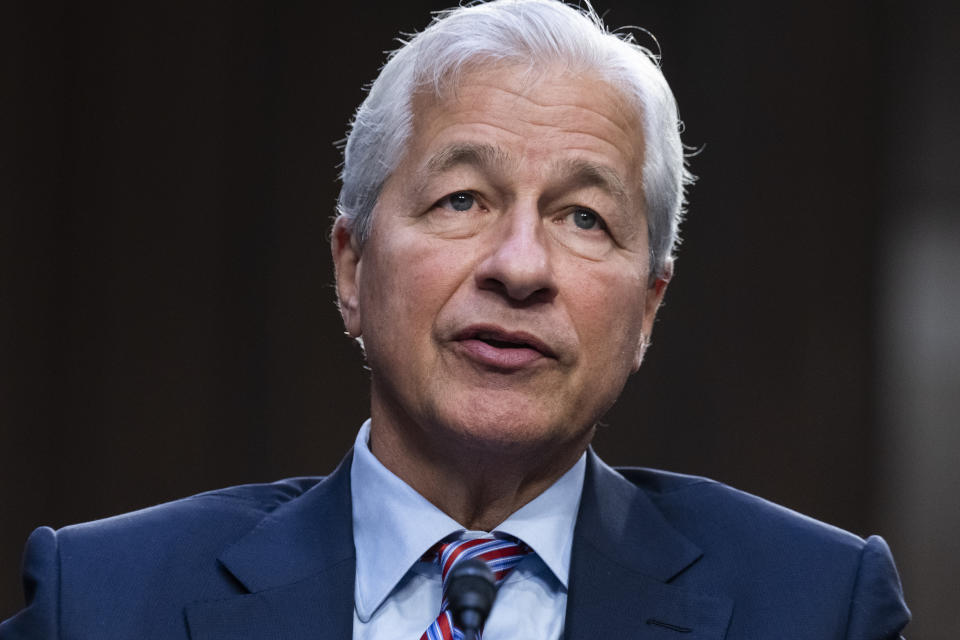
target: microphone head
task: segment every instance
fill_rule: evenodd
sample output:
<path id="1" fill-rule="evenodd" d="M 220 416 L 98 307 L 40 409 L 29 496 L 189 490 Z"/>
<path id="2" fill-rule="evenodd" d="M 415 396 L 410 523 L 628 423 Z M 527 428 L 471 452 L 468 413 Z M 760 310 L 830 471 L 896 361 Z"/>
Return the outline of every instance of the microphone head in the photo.
<path id="1" fill-rule="evenodd" d="M 472 632 L 479 631 L 490 612 L 496 593 L 495 576 L 487 564 L 478 558 L 473 558 L 460 563 L 452 569 L 448 579 L 447 599 L 449 609 L 453 615 L 456 626 L 463 630 L 467 638 L 472 637 Z"/>

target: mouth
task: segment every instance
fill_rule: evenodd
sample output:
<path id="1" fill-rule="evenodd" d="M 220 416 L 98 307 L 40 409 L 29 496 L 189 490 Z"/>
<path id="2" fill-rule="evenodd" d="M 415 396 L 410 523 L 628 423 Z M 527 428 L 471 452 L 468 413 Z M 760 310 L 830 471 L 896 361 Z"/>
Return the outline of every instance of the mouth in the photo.
<path id="1" fill-rule="evenodd" d="M 524 332 L 507 331 L 498 326 L 470 326 L 456 335 L 454 339 L 470 359 L 486 367 L 503 370 L 519 370 L 533 365 L 542 360 L 556 358 L 555 354 L 542 340 L 531 334 Z"/>

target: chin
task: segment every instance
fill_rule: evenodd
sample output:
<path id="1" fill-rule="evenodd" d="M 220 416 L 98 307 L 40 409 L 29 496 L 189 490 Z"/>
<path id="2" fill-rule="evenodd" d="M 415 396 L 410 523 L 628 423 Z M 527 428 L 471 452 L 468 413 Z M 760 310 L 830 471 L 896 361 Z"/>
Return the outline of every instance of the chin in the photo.
<path id="1" fill-rule="evenodd" d="M 562 443 L 581 437 L 593 424 L 576 429 L 569 420 L 562 420 L 544 407 L 528 407 L 515 403 L 496 404 L 490 403 L 462 403 L 454 411 L 447 413 L 447 418 L 439 420 L 453 437 L 460 441 L 461 446 L 487 452 L 514 455 L 524 455 L 545 449 L 551 449 Z"/>

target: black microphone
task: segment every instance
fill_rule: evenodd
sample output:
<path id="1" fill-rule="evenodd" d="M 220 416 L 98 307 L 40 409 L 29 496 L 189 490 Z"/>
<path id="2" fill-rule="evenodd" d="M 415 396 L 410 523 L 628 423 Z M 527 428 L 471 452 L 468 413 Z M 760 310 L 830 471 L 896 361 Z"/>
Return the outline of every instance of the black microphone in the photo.
<path id="1" fill-rule="evenodd" d="M 494 574 L 486 563 L 478 558 L 473 558 L 462 562 L 452 569 L 448 578 L 449 584 L 447 591 L 448 606 L 454 618 L 455 623 L 464 633 L 464 640 L 474 640 L 482 627 L 492 607 L 496 593 L 496 584 Z"/>

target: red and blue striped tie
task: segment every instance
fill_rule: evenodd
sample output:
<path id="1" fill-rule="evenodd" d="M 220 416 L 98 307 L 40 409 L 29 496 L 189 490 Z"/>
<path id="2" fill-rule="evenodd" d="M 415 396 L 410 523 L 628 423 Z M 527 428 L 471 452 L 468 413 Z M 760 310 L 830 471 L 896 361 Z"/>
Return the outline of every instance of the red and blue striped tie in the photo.
<path id="1" fill-rule="evenodd" d="M 441 568 L 443 597 L 439 616 L 424 633 L 419 640 L 463 640 L 463 632 L 454 625 L 452 613 L 448 609 L 447 591 L 448 583 L 447 578 L 453 568 L 461 562 L 475 558 L 482 560 L 489 566 L 495 577 L 498 588 L 512 570 L 532 550 L 522 542 L 514 538 L 490 534 L 477 538 L 462 538 L 447 542 L 439 542 L 426 556 L 432 556 Z M 481 640 L 479 633 L 476 640 Z"/>

